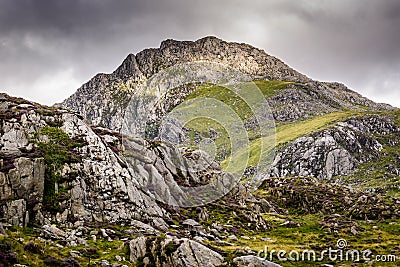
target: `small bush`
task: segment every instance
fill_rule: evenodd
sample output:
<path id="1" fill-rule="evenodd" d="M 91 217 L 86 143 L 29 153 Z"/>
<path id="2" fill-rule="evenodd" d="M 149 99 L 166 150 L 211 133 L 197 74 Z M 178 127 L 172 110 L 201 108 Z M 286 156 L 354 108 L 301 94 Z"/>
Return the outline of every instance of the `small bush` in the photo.
<path id="1" fill-rule="evenodd" d="M 71 258 L 68 258 L 63 261 L 63 265 L 61 266 L 66 267 L 80 267 L 80 265 L 75 259 Z"/>
<path id="2" fill-rule="evenodd" d="M 168 257 L 169 256 L 172 254 L 180 247 L 181 243 L 176 244 L 174 241 L 172 241 L 168 243 L 165 247 L 165 253 Z"/>
<path id="3" fill-rule="evenodd" d="M 37 146 L 37 150 L 44 158 L 46 167 L 45 174 L 43 205 L 44 210 L 54 214 L 61 212 L 65 209 L 60 203 L 69 197 L 66 192 L 55 193 L 55 183 L 59 183 L 62 182 L 62 178 L 59 173 L 65 163 L 77 163 L 82 159 L 74 149 L 86 145 L 86 141 L 79 137 L 72 138 L 66 133 L 59 128 L 46 126 L 34 134 L 33 139 Z M 39 141 L 41 136 L 47 136 L 48 142 Z"/>
<path id="4" fill-rule="evenodd" d="M 25 245 L 24 246 L 24 250 L 28 252 L 30 252 L 34 254 L 42 254 L 42 250 L 43 250 L 41 246 L 37 244 L 33 243 L 35 242 L 30 242 Z"/>
<path id="5" fill-rule="evenodd" d="M 13 265 L 14 264 L 18 262 L 18 259 L 16 254 L 12 251 L 10 243 L 4 240 L 0 240 L 0 267 Z"/>
<path id="6" fill-rule="evenodd" d="M 60 260 L 54 257 L 46 257 L 44 261 L 44 262 L 46 265 L 47 266 L 58 267 L 62 267 L 63 265 L 63 261 Z"/>

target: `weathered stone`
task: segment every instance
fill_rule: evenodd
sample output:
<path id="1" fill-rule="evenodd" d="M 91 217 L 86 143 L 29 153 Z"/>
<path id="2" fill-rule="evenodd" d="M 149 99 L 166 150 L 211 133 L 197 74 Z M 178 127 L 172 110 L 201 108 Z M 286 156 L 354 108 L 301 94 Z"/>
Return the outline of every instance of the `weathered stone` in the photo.
<path id="1" fill-rule="evenodd" d="M 29 214 L 27 213 L 26 206 L 26 201 L 23 199 L 17 199 L 19 200 L 8 201 L 5 206 L 4 209 L 4 217 L 6 221 L 13 225 L 21 227 L 25 227 L 29 222 Z"/>
<path id="2" fill-rule="evenodd" d="M 60 229 L 53 225 L 45 225 L 41 228 L 43 228 L 43 233 L 45 237 L 56 240 L 64 240 L 68 237 L 67 233 L 61 230 Z"/>
<path id="3" fill-rule="evenodd" d="M 159 235 L 160 233 L 160 232 L 151 226 L 142 222 L 136 220 L 132 220 L 130 225 L 138 229 L 142 234 L 153 235 Z"/>
<path id="4" fill-rule="evenodd" d="M 143 237 L 139 237 L 130 241 L 130 261 L 136 263 L 138 259 L 142 259 L 146 266 L 157 266 L 169 267 L 176 266 L 183 267 L 187 266 L 200 267 L 212 267 L 221 265 L 223 261 L 223 257 L 219 254 L 202 245 L 195 241 L 184 238 L 178 239 L 168 238 L 164 240 L 155 239 Z M 146 260 L 144 260 L 150 256 L 148 253 L 152 254 L 153 263 Z"/>
<path id="5" fill-rule="evenodd" d="M 21 157 L 14 160 L 14 168 L 10 170 L 5 174 L 0 172 L 0 189 L 5 193 L 0 196 L 0 200 L 4 200 L 16 198 L 23 198 L 27 201 L 33 203 L 42 203 L 44 184 L 44 175 L 45 169 L 44 160 L 41 158 L 30 159 L 30 158 Z M 35 211 L 39 208 L 34 208 Z"/>
<path id="6" fill-rule="evenodd" d="M 139 237 L 130 241 L 129 245 L 130 253 L 130 261 L 134 263 L 135 263 L 139 260 L 137 259 L 144 257 L 146 253 L 146 237 L 142 236 L 140 237 Z"/>

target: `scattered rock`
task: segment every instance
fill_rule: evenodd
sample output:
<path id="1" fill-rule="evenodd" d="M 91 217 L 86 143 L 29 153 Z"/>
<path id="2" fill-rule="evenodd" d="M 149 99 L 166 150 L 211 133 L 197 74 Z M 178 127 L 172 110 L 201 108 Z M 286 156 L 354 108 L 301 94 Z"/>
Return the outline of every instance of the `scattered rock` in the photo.
<path id="1" fill-rule="evenodd" d="M 66 233 L 66 232 L 63 231 L 57 228 L 56 226 L 52 225 L 45 225 L 41 228 L 43 229 L 43 234 L 45 237 L 45 238 L 57 240 L 64 240 L 68 237 Z"/>
<path id="2" fill-rule="evenodd" d="M 212 267 L 221 265 L 223 262 L 223 257 L 219 254 L 211 250 L 205 246 L 195 241 L 184 238 L 180 239 L 170 238 L 165 239 L 145 237 L 139 237 L 130 241 L 130 258 L 131 262 L 137 262 L 138 259 L 147 259 L 152 258 L 155 262 L 148 262 L 146 266 L 194 266 L 202 267 L 208 266 Z"/>
<path id="3" fill-rule="evenodd" d="M 233 240 L 238 240 L 238 239 L 235 235 L 231 235 L 226 238 Z"/>
<path id="4" fill-rule="evenodd" d="M 282 266 L 258 257 L 252 255 L 248 255 L 250 256 L 244 256 L 238 257 L 233 259 L 233 262 L 236 263 L 238 267 L 280 267 Z"/>
<path id="5" fill-rule="evenodd" d="M 291 228 L 300 227 L 300 224 L 292 221 L 286 221 L 282 223 L 281 222 L 281 226 L 286 226 L 284 227 Z"/>

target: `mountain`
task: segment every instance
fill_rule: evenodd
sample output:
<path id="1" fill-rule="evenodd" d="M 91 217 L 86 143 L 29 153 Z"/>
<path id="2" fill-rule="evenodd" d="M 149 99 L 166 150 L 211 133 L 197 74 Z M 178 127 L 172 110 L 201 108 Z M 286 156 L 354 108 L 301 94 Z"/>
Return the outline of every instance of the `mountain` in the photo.
<path id="1" fill-rule="evenodd" d="M 276 251 L 336 249 L 338 239 L 345 240 L 351 249 L 372 249 L 375 254 L 399 256 L 400 193 L 400 111 L 388 105 L 375 103 L 341 84 L 314 81 L 261 50 L 246 44 L 229 43 L 214 37 L 206 37 L 194 42 L 165 40 L 158 49 L 147 49 L 135 55 L 130 54 L 113 73 L 97 75 L 61 104 L 49 107 L 0 93 L 0 266 L 23 265 L 34 266 L 281 266 L 310 266 L 308 261 L 283 261 L 276 255 L 266 255 L 265 246 Z M 148 115 L 143 136 L 129 136 L 125 133 L 127 110 L 133 114 L 129 122 L 139 126 Z M 230 111 L 241 124 L 246 138 L 231 146 L 229 138 L 234 139 L 241 126 L 229 131 Z M 223 103 L 226 112 L 208 111 L 197 99 L 213 99 Z M 188 114 L 197 118 L 178 130 L 168 119 L 176 118 L 174 114 Z M 200 77 L 199 81 L 178 85 L 174 79 L 168 79 L 170 73 L 192 78 Z M 251 105 L 252 98 L 245 92 L 256 92 L 257 103 L 266 103 L 271 109 L 264 113 Z M 235 78 L 246 77 L 235 85 L 205 82 L 209 80 L 221 81 L 233 73 Z M 244 171 L 241 183 L 235 180 L 236 168 L 231 168 L 229 163 L 240 161 Z M 217 74 L 198 69 L 191 70 L 199 62 L 208 67 L 217 66 Z M 249 184 L 256 172 L 264 175 L 257 188 L 251 188 Z M 205 120 L 203 115 L 218 116 L 220 124 Z M 167 138 L 172 136 L 181 139 L 186 141 L 177 146 Z M 167 90 L 154 90 L 147 84 L 161 86 L 167 84 Z M 205 195 L 192 190 L 186 188 L 206 188 Z M 359 264 L 381 266 L 371 259 Z M 319 264 L 331 264 L 336 261 L 325 258 Z M 262 160 L 271 165 L 264 169 L 260 168 Z M 261 116 L 267 123 L 256 121 Z M 249 97 L 245 103 L 239 96 Z M 228 76 L 219 73 L 228 70 Z M 274 150 L 267 146 L 273 142 Z"/>
<path id="2" fill-rule="evenodd" d="M 163 41 L 158 49 L 145 49 L 136 55 L 130 54 L 112 74 L 98 74 L 78 89 L 76 93 L 61 103 L 60 106 L 80 113 L 90 124 L 101 125 L 110 129 L 119 130 L 123 119 L 123 113 L 133 94 L 146 95 L 146 91 L 141 94 L 137 90 L 143 90 L 140 85 L 162 70 L 180 63 L 203 61 L 209 61 L 223 64 L 231 67 L 258 81 L 285 81 L 294 83 L 282 88 L 269 99 L 269 104 L 273 111 L 274 118 L 279 122 L 292 121 L 344 109 L 354 109 L 389 110 L 393 108 L 388 105 L 377 104 L 348 89 L 344 85 L 337 83 L 323 83 L 314 81 L 294 70 L 280 60 L 258 49 L 246 44 L 229 43 L 214 37 L 205 37 L 194 42 L 169 40 Z M 182 102 L 196 87 L 187 89 L 184 95 L 180 92 L 177 104 Z M 168 103 L 161 103 L 166 106 L 175 106 Z M 177 98 L 176 94 L 171 97 Z"/>
<path id="3" fill-rule="evenodd" d="M 267 102 L 276 125 L 276 141 L 279 148 L 271 165 L 271 176 L 311 176 L 330 180 L 349 175 L 358 176 L 357 170 L 373 158 L 378 159 L 386 146 L 392 146 L 396 142 L 399 127 L 389 121 L 397 116 L 396 109 L 389 105 L 376 103 L 349 89 L 345 85 L 335 82 L 323 82 L 315 81 L 294 70 L 280 60 L 264 52 L 247 44 L 229 43 L 214 37 L 207 37 L 194 41 L 184 41 L 166 40 L 161 43 L 160 48 L 146 49 L 136 55 L 130 54 L 112 74 L 99 74 L 83 85 L 70 97 L 60 104 L 61 107 L 77 112 L 90 124 L 100 126 L 117 131 L 123 131 L 127 108 L 141 106 L 133 101 L 141 102 L 144 97 L 155 97 L 135 113 L 140 118 L 151 117 L 145 127 L 151 134 L 145 136 L 150 138 L 159 131 L 160 121 L 176 107 L 194 98 L 205 97 L 215 98 L 229 105 L 241 118 L 246 116 L 245 105 L 237 106 L 240 99 L 220 86 L 203 83 L 186 84 L 154 94 L 149 86 L 142 86 L 167 69 L 177 71 L 173 66 L 205 61 L 225 65 L 247 75 L 260 90 Z M 217 158 L 223 165 L 230 150 L 222 130 L 213 124 L 217 136 L 214 141 L 218 142 L 221 151 L 217 150 Z M 246 173 L 253 173 L 257 165 L 254 154 L 260 155 L 262 138 L 250 138 L 251 154 Z M 191 125 L 189 135 L 202 136 L 209 136 L 208 129 L 200 129 L 201 125 Z M 371 189 L 376 190 L 387 185 L 373 182 L 367 177 L 360 183 Z M 392 145 L 379 139 L 383 133 L 390 135 Z M 387 160 L 395 163 L 396 155 Z M 387 176 L 398 176 L 396 170 Z M 263 133 L 250 133 L 260 137 Z M 398 188 L 397 177 L 393 185 Z M 359 180 L 354 177 L 349 180 Z M 191 109 L 196 109 L 192 104 Z"/>

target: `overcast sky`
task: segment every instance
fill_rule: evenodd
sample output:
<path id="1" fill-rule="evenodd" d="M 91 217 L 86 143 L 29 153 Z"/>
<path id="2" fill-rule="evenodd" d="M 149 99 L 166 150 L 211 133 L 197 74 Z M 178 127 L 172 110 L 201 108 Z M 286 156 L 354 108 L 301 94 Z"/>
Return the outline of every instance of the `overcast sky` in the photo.
<path id="1" fill-rule="evenodd" d="M 0 0 L 0 91 L 50 105 L 61 101 L 73 93 L 82 84 L 99 72 L 112 72 L 129 53 L 136 53 L 148 47 L 158 47 L 163 39 L 194 40 L 211 35 L 230 41 L 245 42 L 262 49 L 279 58 L 292 67 L 312 78 L 324 81 L 338 81 L 344 83 L 354 90 L 378 102 L 387 102 L 400 108 L 400 1 L 396 0 L 302 0 L 256 0 L 252 1 L 234 0 L 167 0 L 161 1 L 145 0 L 141 1 L 115 0 L 89 1 L 80 0 Z"/>

